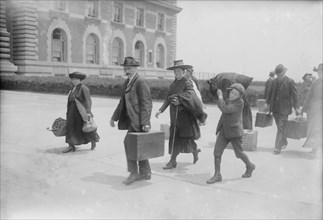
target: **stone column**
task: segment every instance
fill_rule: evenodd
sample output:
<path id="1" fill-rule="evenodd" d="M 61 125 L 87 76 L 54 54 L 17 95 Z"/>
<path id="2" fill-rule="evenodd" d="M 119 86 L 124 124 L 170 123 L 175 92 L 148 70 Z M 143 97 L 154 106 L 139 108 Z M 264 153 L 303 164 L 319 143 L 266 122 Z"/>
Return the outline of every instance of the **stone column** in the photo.
<path id="1" fill-rule="evenodd" d="M 16 4 L 13 11 L 12 16 L 12 22 L 13 44 L 13 58 L 14 62 L 18 67 L 18 73 L 23 74 L 28 73 L 27 67 L 29 62 L 30 63 L 37 61 L 38 61 L 38 32 L 37 28 L 38 24 L 38 17 L 34 1 L 15 1 Z"/>
<path id="2" fill-rule="evenodd" d="M 6 1 L 1 0 L 0 3 L 0 73 L 1 75 L 6 74 L 12 74 L 16 72 L 17 68 L 14 64 L 10 62 L 10 34 L 7 30 L 6 21 Z"/>

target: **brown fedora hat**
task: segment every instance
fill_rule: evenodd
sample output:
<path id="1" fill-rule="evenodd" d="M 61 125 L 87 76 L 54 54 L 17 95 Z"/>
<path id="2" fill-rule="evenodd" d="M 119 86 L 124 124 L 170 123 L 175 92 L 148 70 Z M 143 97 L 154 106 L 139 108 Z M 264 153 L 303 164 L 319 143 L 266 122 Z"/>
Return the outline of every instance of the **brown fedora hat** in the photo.
<path id="1" fill-rule="evenodd" d="M 167 70 L 182 69 L 189 69 L 194 67 L 190 65 L 184 65 L 184 64 L 183 60 L 175 60 L 174 62 L 174 66 L 170 67 L 167 68 Z"/>
<path id="2" fill-rule="evenodd" d="M 74 71 L 76 72 L 73 72 L 69 74 L 69 78 L 76 78 L 82 80 L 84 80 L 86 78 L 86 74 L 80 72 Z"/>
<path id="3" fill-rule="evenodd" d="M 123 65 L 122 63 L 121 66 L 131 66 L 135 67 L 140 66 L 139 63 L 140 62 L 137 62 L 134 58 L 129 56 L 130 57 L 125 57 Z"/>
<path id="4" fill-rule="evenodd" d="M 285 67 L 281 64 L 277 65 L 274 71 L 275 74 L 279 74 L 284 73 L 287 71 L 287 68 Z"/>

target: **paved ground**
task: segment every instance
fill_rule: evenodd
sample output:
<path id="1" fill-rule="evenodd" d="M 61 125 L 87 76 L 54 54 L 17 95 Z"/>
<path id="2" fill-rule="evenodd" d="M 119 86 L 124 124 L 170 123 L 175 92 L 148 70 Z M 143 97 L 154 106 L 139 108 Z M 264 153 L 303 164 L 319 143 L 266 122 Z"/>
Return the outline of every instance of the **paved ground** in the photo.
<path id="1" fill-rule="evenodd" d="M 255 128 L 258 132 L 258 146 L 257 151 L 247 153 L 252 161 L 256 164 L 256 169 L 252 178 L 246 179 L 240 178 L 245 170 L 243 163 L 235 157 L 233 151 L 229 149 L 225 151 L 222 164 L 223 182 L 211 185 L 205 183 L 213 173 L 213 147 L 215 140 L 215 129 L 220 113 L 216 106 L 208 105 L 206 110 L 209 115 L 208 124 L 201 128 L 202 137 L 197 143 L 201 149 L 200 160 L 193 166 L 191 154 L 181 154 L 178 158 L 178 168 L 164 171 L 161 167 L 170 159 L 166 153 L 168 144 L 165 140 L 165 157 L 150 159 L 153 175 L 151 181 L 141 181 L 125 187 L 121 182 L 127 177 L 125 156 L 122 142 L 126 132 L 109 127 L 108 122 L 119 100 L 97 97 L 93 98 L 93 110 L 101 138 L 95 151 L 90 151 L 90 144 L 79 147 L 75 153 L 62 154 L 61 150 L 65 147 L 64 138 L 55 137 L 52 133 L 46 130 L 58 116 L 64 117 L 66 108 L 66 96 L 21 92 L 1 91 L 1 219 L 150 219 L 322 219 L 322 159 L 313 159 L 308 149 L 300 148 L 304 140 L 289 140 L 289 147 L 279 155 L 272 154 L 276 130 L 275 125 L 268 128 Z M 157 119 L 152 117 L 152 130 L 159 130 L 160 124 L 169 123 L 168 110 Z M 153 116 L 162 102 L 154 102 Z"/>

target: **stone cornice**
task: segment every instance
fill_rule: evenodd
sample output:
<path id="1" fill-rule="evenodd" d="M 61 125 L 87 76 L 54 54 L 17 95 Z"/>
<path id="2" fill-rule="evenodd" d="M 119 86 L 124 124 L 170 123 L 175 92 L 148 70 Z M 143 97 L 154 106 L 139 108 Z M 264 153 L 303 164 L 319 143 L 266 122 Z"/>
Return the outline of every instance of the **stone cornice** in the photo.
<path id="1" fill-rule="evenodd" d="M 148 2 L 155 5 L 163 7 L 167 9 L 169 9 L 175 12 L 176 13 L 182 12 L 180 11 L 183 9 L 175 5 L 171 4 L 166 1 L 149 0 L 148 0 L 147 2 Z"/>

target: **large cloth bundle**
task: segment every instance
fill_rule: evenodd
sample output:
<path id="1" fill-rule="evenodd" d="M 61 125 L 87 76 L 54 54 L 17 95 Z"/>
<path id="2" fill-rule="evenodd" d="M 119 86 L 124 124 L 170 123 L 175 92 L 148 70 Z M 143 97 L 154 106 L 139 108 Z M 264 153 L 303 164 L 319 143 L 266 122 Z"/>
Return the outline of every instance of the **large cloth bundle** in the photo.
<path id="1" fill-rule="evenodd" d="M 234 83 L 239 83 L 243 85 L 245 89 L 247 89 L 253 79 L 254 78 L 245 75 L 231 72 L 224 72 L 218 74 L 214 77 L 209 80 L 208 81 L 210 87 L 210 91 L 212 95 L 216 98 L 216 101 L 218 99 L 217 94 L 217 89 L 221 89 L 223 93 L 224 99 L 227 99 L 229 94 L 227 88 L 228 88 Z M 243 115 L 243 128 L 248 130 L 252 130 L 253 128 L 252 118 L 252 114 L 249 103 L 245 95 L 242 98 L 244 102 Z"/>
<path id="2" fill-rule="evenodd" d="M 59 137 L 62 136 L 66 136 L 66 120 L 60 117 L 56 119 L 55 120 L 52 125 L 52 129 L 48 128 L 46 129 L 53 132 L 55 136 Z"/>

